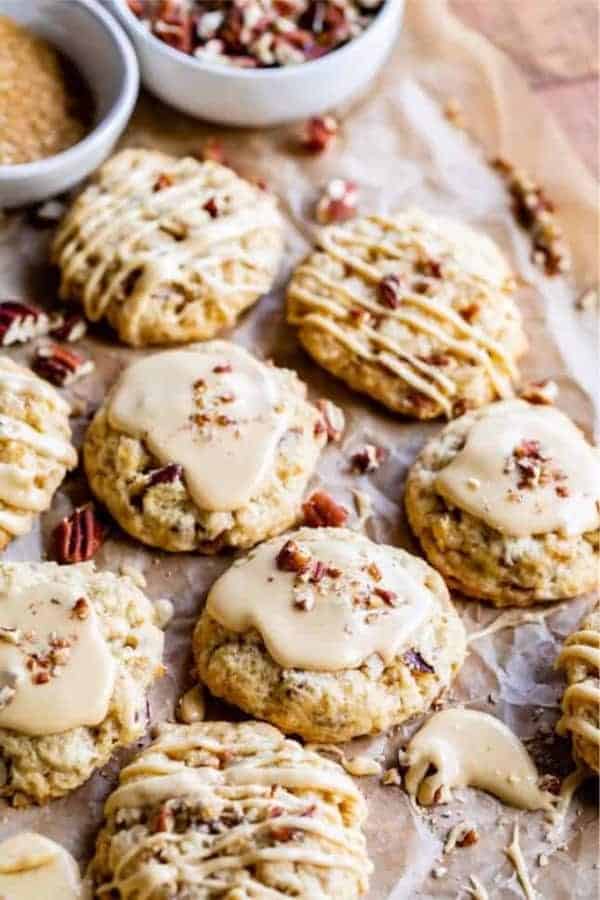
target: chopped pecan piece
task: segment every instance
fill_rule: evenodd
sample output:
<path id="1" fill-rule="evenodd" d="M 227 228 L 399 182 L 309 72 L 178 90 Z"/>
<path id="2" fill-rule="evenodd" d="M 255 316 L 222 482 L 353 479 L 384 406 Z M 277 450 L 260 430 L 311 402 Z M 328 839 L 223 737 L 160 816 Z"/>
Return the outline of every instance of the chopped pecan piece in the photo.
<path id="1" fill-rule="evenodd" d="M 158 176 L 154 184 L 153 189 L 154 192 L 158 192 L 167 188 L 173 185 L 173 177 L 166 173 L 162 173 L 158 175 Z"/>
<path id="2" fill-rule="evenodd" d="M 388 454 L 387 450 L 369 443 L 351 456 L 351 465 L 354 470 L 363 474 L 376 471 L 385 460 Z"/>
<path id="3" fill-rule="evenodd" d="M 541 405 L 552 405 L 555 401 L 558 395 L 558 387 L 556 383 L 548 378 L 544 380 L 531 382 L 525 386 L 521 393 L 521 398 L 532 404 Z"/>
<path id="4" fill-rule="evenodd" d="M 315 602 L 314 595 L 306 590 L 302 590 L 294 594 L 293 603 L 294 607 L 300 610 L 307 612 L 314 608 Z"/>
<path id="5" fill-rule="evenodd" d="M 347 509 L 336 503 L 332 497 L 327 493 L 323 491 L 316 491 L 302 506 L 305 524 L 310 527 L 342 527 L 346 522 L 348 517 L 348 513 Z"/>
<path id="6" fill-rule="evenodd" d="M 88 601 L 85 597 L 79 597 L 76 601 L 72 609 L 71 616 L 83 621 L 89 617 L 90 609 Z"/>
<path id="7" fill-rule="evenodd" d="M 212 195 L 206 202 L 203 206 L 203 208 L 209 215 L 213 219 L 218 218 L 219 214 L 219 210 L 216 198 Z"/>
<path id="8" fill-rule="evenodd" d="M 412 672 L 431 674 L 436 670 L 428 663 L 425 660 L 419 652 L 413 649 L 409 649 L 403 653 L 403 660 L 411 671 Z"/>
<path id="9" fill-rule="evenodd" d="M 72 343 L 77 341 L 85 336 L 87 329 L 87 324 L 83 316 L 77 313 L 67 314 L 59 313 L 51 320 L 49 334 L 55 339 Z"/>
<path id="10" fill-rule="evenodd" d="M 293 572 L 299 574 L 308 571 L 311 564 L 312 558 L 310 553 L 299 545 L 293 540 L 289 539 L 281 548 L 276 558 L 276 567 L 282 571 Z"/>
<path id="11" fill-rule="evenodd" d="M 382 599 L 387 606 L 394 607 L 398 606 L 398 597 L 396 593 L 390 590 L 380 587 L 376 587 L 374 590 L 375 595 Z"/>
<path id="12" fill-rule="evenodd" d="M 296 841 L 304 839 L 304 832 L 300 829 L 295 829 L 289 826 L 273 826 L 271 829 L 271 835 L 276 841 L 283 842 Z"/>
<path id="13" fill-rule="evenodd" d="M 47 671 L 40 671 L 35 674 L 32 678 L 33 683 L 37 685 L 45 684 L 49 682 L 51 677 L 50 673 Z"/>
<path id="14" fill-rule="evenodd" d="M 357 209 L 358 195 L 358 189 L 356 183 L 336 177 L 329 182 L 316 207 L 316 217 L 318 222 L 324 225 L 344 222 L 354 217 Z"/>
<path id="15" fill-rule="evenodd" d="M 317 400 L 315 405 L 321 414 L 321 419 L 315 424 L 315 435 L 326 431 L 328 441 L 333 442 L 338 442 L 341 438 L 344 429 L 345 421 L 343 411 L 329 400 L 324 398 L 321 398 Z"/>
<path id="16" fill-rule="evenodd" d="M 68 564 L 83 562 L 92 558 L 104 541 L 105 533 L 105 528 L 96 517 L 93 505 L 90 503 L 78 508 L 69 516 L 64 518 L 56 527 L 53 534 L 56 557 L 59 563 Z"/>
<path id="17" fill-rule="evenodd" d="M 480 311 L 480 307 L 478 303 L 473 302 L 458 310 L 459 314 L 466 322 L 470 323 L 476 318 Z"/>
<path id="18" fill-rule="evenodd" d="M 391 274 L 382 278 L 378 286 L 378 295 L 381 303 L 391 309 L 397 309 L 401 302 L 400 294 L 401 282 L 399 275 Z"/>
<path id="19" fill-rule="evenodd" d="M 478 832 L 475 829 L 471 828 L 467 830 L 457 839 L 456 844 L 457 847 L 462 848 L 472 845 L 478 842 L 479 838 Z"/>
<path id="20" fill-rule="evenodd" d="M 216 374 L 223 374 L 232 372 L 232 365 L 228 363 L 219 364 L 214 367 L 212 371 Z"/>
<path id="21" fill-rule="evenodd" d="M 309 119 L 304 126 L 304 131 L 302 141 L 302 145 L 308 152 L 315 153 L 320 153 L 325 151 L 334 141 L 338 131 L 338 124 L 336 119 L 332 116 L 318 116 Z"/>
<path id="22" fill-rule="evenodd" d="M 425 260 L 420 260 L 416 265 L 417 270 L 422 276 L 441 279 L 443 275 L 442 265 L 440 261 L 432 259 L 427 259 Z"/>
<path id="23" fill-rule="evenodd" d="M 318 560 L 314 562 L 310 575 L 309 581 L 314 584 L 318 584 L 328 573 L 328 568 L 322 561 Z"/>
<path id="24" fill-rule="evenodd" d="M 224 149 L 221 141 L 217 138 L 209 138 L 204 145 L 201 152 L 202 161 L 212 161 L 221 164 L 226 164 L 226 159 Z"/>
<path id="25" fill-rule="evenodd" d="M 152 487 L 159 484 L 169 484 L 183 479 L 183 467 L 179 464 L 171 463 L 163 467 L 153 470 L 148 473 L 145 488 L 147 490 Z"/>
<path id="26" fill-rule="evenodd" d="M 34 338 L 47 333 L 49 326 L 48 316 L 41 310 L 33 306 L 17 301 L 6 301 L 0 302 L 0 339 L 2 346 L 8 346 L 17 343 L 24 343 Z"/>
<path id="27" fill-rule="evenodd" d="M 65 386 L 89 374 L 94 368 L 94 363 L 78 353 L 53 344 L 38 348 L 32 363 L 33 370 L 42 377 L 60 387 Z"/>
<path id="28" fill-rule="evenodd" d="M 152 821 L 150 827 L 151 833 L 168 832 L 173 831 L 175 823 L 175 814 L 166 804 L 161 806 L 158 812 Z"/>

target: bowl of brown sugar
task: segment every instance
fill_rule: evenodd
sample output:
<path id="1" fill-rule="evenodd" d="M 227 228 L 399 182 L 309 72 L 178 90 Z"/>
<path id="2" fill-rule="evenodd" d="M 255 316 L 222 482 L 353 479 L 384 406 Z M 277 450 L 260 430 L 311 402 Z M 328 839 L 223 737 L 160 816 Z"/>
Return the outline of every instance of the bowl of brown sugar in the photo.
<path id="1" fill-rule="evenodd" d="M 103 161 L 126 126 L 138 94 L 139 76 L 136 58 L 128 39 L 116 21 L 94 0 L 0 0 L 0 209 L 36 203 L 67 190 L 87 175 Z"/>

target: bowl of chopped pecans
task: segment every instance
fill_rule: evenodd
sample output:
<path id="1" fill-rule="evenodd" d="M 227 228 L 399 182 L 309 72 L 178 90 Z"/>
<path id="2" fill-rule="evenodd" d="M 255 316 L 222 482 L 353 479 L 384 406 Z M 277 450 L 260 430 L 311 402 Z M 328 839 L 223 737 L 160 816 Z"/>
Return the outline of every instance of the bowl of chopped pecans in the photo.
<path id="1" fill-rule="evenodd" d="M 405 0 L 201 0 L 109 0 L 109 8 L 114 10 L 129 33 L 138 54 L 144 85 L 163 101 L 192 116 L 227 125 L 263 127 L 314 116 L 345 103 L 362 91 L 382 68 L 398 34 Z"/>

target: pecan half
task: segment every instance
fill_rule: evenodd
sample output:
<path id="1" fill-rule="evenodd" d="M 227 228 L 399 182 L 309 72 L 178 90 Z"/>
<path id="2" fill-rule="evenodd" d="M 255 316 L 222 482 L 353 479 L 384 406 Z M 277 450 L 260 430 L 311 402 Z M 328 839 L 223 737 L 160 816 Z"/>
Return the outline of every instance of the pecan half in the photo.
<path id="1" fill-rule="evenodd" d="M 59 313 L 51 320 L 49 334 L 55 339 L 72 343 L 77 341 L 85 336 L 87 329 L 87 324 L 83 316 L 77 313 L 69 314 L 63 313 Z"/>
<path id="2" fill-rule="evenodd" d="M 338 130 L 338 121 L 332 116 L 317 116 L 309 119 L 304 125 L 302 140 L 302 145 L 308 152 L 315 153 L 319 153 L 323 152 L 332 144 L 336 137 Z"/>
<path id="3" fill-rule="evenodd" d="M 425 660 L 419 652 L 413 649 L 405 651 L 402 658 L 405 663 L 412 672 L 431 674 L 436 670 L 428 663 Z"/>
<path id="4" fill-rule="evenodd" d="M 78 508 L 69 516 L 64 518 L 55 528 L 53 534 L 55 553 L 57 561 L 64 564 L 70 564 L 82 562 L 91 559 L 95 554 L 105 539 L 105 528 L 96 517 L 93 505 L 89 503 Z"/>
<path id="5" fill-rule="evenodd" d="M 315 404 L 321 415 L 321 419 L 315 424 L 315 435 L 326 431 L 328 441 L 333 442 L 338 442 L 341 438 L 345 424 L 345 419 L 342 410 L 329 400 L 324 398 L 319 398 Z"/>
<path id="6" fill-rule="evenodd" d="M 145 487 L 148 489 L 156 485 L 172 483 L 183 479 L 183 467 L 179 464 L 171 463 L 163 467 L 153 470 L 148 473 Z"/>
<path id="7" fill-rule="evenodd" d="M 65 386 L 89 374 L 95 368 L 92 361 L 73 351 L 54 345 L 47 346 L 38 348 L 32 362 L 32 368 L 39 375 L 59 387 Z"/>
<path id="8" fill-rule="evenodd" d="M 280 550 L 276 558 L 276 562 L 277 568 L 283 571 L 298 573 L 306 572 L 310 567 L 312 559 L 310 553 L 299 545 L 294 541 L 290 539 L 283 546 Z"/>
<path id="9" fill-rule="evenodd" d="M 351 465 L 353 470 L 362 474 L 376 471 L 388 456 L 388 451 L 384 448 L 369 443 L 351 456 Z"/>
<path id="10" fill-rule="evenodd" d="M 327 493 L 323 491 L 317 491 L 303 504 L 302 509 L 304 516 L 304 522 L 309 527 L 341 527 L 346 523 L 348 516 L 348 512 L 346 508 L 336 503 L 332 497 Z"/>
<path id="11" fill-rule="evenodd" d="M 34 338 L 47 333 L 49 325 L 48 316 L 41 310 L 24 302 L 7 300 L 0 302 L 0 341 L 3 347 L 18 343 L 24 343 Z"/>
<path id="12" fill-rule="evenodd" d="M 324 225 L 344 222 L 354 217 L 357 211 L 358 193 L 357 185 L 352 181 L 336 178 L 328 183 L 316 207 L 316 217 L 318 222 Z"/>

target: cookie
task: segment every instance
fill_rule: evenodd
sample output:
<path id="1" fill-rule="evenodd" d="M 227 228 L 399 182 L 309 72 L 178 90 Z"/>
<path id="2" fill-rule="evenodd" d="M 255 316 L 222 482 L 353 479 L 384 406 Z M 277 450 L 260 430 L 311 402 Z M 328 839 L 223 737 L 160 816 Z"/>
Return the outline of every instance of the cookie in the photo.
<path id="1" fill-rule="evenodd" d="M 568 684 L 563 696 L 562 705 L 563 714 L 556 727 L 560 734 L 571 734 L 575 759 L 582 761 L 600 775 L 600 607 L 597 607 L 583 619 L 577 631 L 570 635 L 567 639 L 557 661 L 557 666 L 564 670 Z"/>
<path id="2" fill-rule="evenodd" d="M 117 154 L 101 167 L 94 182 L 79 195 L 61 223 L 53 243 L 52 258 L 61 273 L 60 297 L 81 303 L 89 320 L 107 319 L 124 342 L 133 346 L 206 340 L 234 323 L 239 315 L 272 287 L 282 251 L 282 226 L 274 198 L 223 166 L 211 161 L 202 163 L 188 157 L 177 159 L 157 151 L 127 149 Z"/>
<path id="3" fill-rule="evenodd" d="M 197 725 L 161 725 L 158 739 L 121 772 L 120 785 L 106 801 L 105 820 L 89 871 L 97 897 L 112 896 L 166 897 L 213 898 L 290 897 L 353 900 L 365 894 L 371 868 L 361 827 L 366 817 L 366 804 L 356 785 L 337 764 L 285 738 L 279 731 L 265 724 L 213 722 Z"/>
<path id="4" fill-rule="evenodd" d="M 14 804 L 42 803 L 76 789 L 99 767 L 105 763 L 117 747 L 130 744 L 145 731 L 147 689 L 162 670 L 163 633 L 155 626 L 155 611 L 148 598 L 127 578 L 95 570 L 91 563 L 60 567 L 54 563 L 0 563 L 0 758 L 2 773 L 0 796 L 12 797 Z"/>
<path id="5" fill-rule="evenodd" d="M 213 585 L 193 636 L 197 674 L 213 693 L 245 711 L 313 742 L 339 742 L 361 735 L 381 732 L 428 708 L 450 684 L 465 656 L 465 632 L 441 577 L 423 561 L 398 548 L 376 544 L 353 531 L 341 528 L 304 528 L 256 547 L 248 557 L 239 560 Z"/>
<path id="6" fill-rule="evenodd" d="M 0 844 L 0 897 L 11 900 L 83 900 L 84 894 L 77 863 L 64 848 L 52 840 L 37 833 L 21 832 L 7 839 Z"/>
<path id="7" fill-rule="evenodd" d="M 54 493 L 65 477 L 66 472 L 77 465 L 77 453 L 72 445 L 69 421 L 70 407 L 55 389 L 28 369 L 17 364 L 7 357 L 0 357 L 0 549 L 5 548 L 13 538 L 29 533 L 37 516 L 50 507 Z"/>
<path id="8" fill-rule="evenodd" d="M 488 601 L 497 606 L 528 606 L 537 602 L 570 597 L 592 589 L 598 584 L 600 531 L 600 456 L 566 415 L 554 407 L 533 405 L 519 399 L 500 402 L 470 413 L 449 424 L 426 445 L 407 476 L 406 507 L 409 522 L 429 561 L 441 572 L 450 586 L 471 597 Z"/>
<path id="9" fill-rule="evenodd" d="M 287 320 L 298 328 L 298 338 L 310 355 L 329 372 L 396 412 L 420 419 L 456 415 L 496 399 L 510 396 L 519 377 L 516 362 L 527 346 L 519 312 L 513 299 L 514 278 L 496 245 L 487 237 L 459 223 L 411 209 L 388 217 L 373 215 L 342 226 L 327 227 L 320 232 L 317 249 L 296 269 L 288 289 Z"/>
<path id="10" fill-rule="evenodd" d="M 91 424 L 84 442 L 84 461 L 90 485 L 124 530 L 145 543 L 165 550 L 215 552 L 224 546 L 247 547 L 290 526 L 296 519 L 306 485 L 327 438 L 320 413 L 305 400 L 305 386 L 294 373 L 258 361 L 239 345 L 217 341 L 151 355 L 127 368 Z"/>

